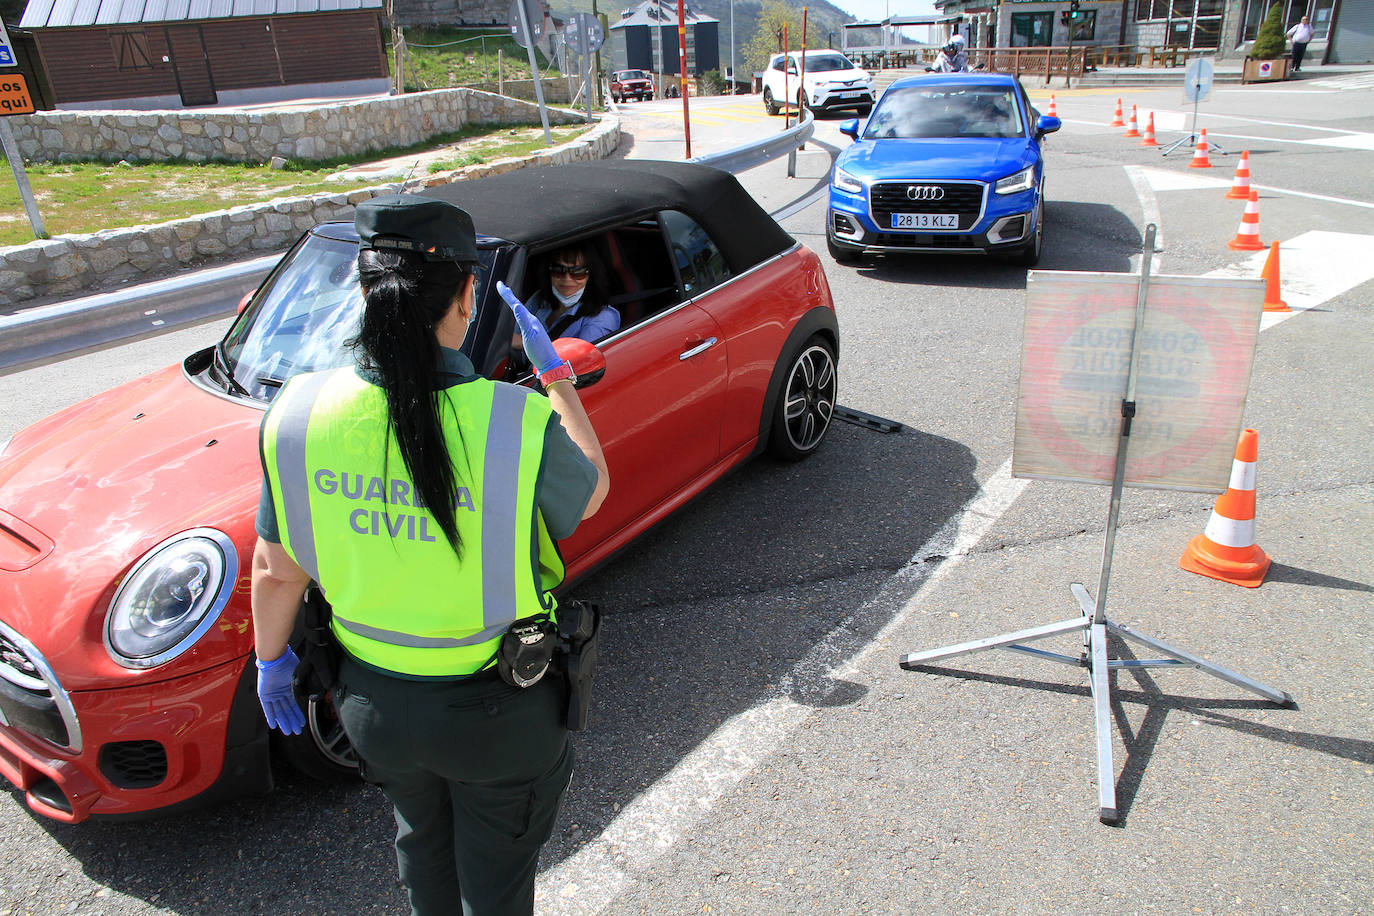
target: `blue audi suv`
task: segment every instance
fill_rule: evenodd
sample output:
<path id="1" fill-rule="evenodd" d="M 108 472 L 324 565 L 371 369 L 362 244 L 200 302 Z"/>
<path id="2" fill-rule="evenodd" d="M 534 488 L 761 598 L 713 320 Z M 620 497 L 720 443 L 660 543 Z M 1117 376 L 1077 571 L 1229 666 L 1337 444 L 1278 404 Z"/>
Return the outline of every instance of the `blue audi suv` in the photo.
<path id="1" fill-rule="evenodd" d="M 956 73 L 905 78 L 890 84 L 865 122 L 850 119 L 839 128 L 856 141 L 838 156 L 831 175 L 826 233 L 829 253 L 840 263 L 854 263 L 865 255 L 918 252 L 991 254 L 1033 267 L 1039 260 L 1043 237 L 1043 137 L 1061 127 L 1060 119 L 1037 113 L 1018 80 L 1009 74 Z"/>

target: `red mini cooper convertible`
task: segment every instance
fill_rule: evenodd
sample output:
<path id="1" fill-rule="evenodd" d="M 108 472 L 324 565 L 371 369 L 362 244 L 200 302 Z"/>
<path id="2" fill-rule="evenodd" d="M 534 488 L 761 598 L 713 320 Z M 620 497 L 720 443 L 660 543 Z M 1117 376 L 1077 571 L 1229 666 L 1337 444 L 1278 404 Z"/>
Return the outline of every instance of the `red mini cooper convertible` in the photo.
<path id="1" fill-rule="evenodd" d="M 309 728 L 297 738 L 270 737 L 256 700 L 248 583 L 259 489 L 258 428 L 266 405 L 290 375 L 347 364 L 361 301 L 355 270 L 357 242 L 351 223 L 327 223 L 307 233 L 261 284 L 223 339 L 177 364 L 71 407 L 14 435 L 0 455 L 0 773 L 22 790 L 32 810 L 62 821 L 143 815 L 271 789 L 271 752 L 316 776 L 346 775 L 357 766 L 326 697 L 307 697 Z M 619 160 L 525 171 L 426 191 L 466 208 L 476 219 L 481 257 L 478 311 L 463 347 L 483 374 L 533 385 L 510 348 L 515 324 L 493 289 L 498 278 L 528 298 L 556 245 L 584 241 L 604 265 L 610 300 L 623 317 L 621 330 L 575 356 L 582 397 L 603 444 L 613 484 L 609 500 L 562 545 L 571 579 L 585 573 L 752 455 L 766 449 L 785 459 L 803 458 L 821 446 L 835 402 L 838 331 L 829 288 L 818 257 L 787 235 L 727 173 L 693 164 Z"/>

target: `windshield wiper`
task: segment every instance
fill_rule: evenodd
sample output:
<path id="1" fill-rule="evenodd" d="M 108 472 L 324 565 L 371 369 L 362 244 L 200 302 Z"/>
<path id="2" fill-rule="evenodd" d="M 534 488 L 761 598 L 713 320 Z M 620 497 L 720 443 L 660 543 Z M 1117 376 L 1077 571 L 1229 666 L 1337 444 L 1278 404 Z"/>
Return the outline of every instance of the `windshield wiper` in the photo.
<path id="1" fill-rule="evenodd" d="M 226 382 L 230 393 L 246 397 L 251 397 L 251 393 L 240 383 L 238 382 L 229 366 L 228 359 L 224 349 L 224 343 L 222 339 L 215 346 L 213 352 L 215 364 L 222 374 Z"/>
<path id="2" fill-rule="evenodd" d="M 258 384 L 267 387 L 280 389 L 284 384 L 286 379 L 269 376 L 264 376 L 257 379 Z"/>

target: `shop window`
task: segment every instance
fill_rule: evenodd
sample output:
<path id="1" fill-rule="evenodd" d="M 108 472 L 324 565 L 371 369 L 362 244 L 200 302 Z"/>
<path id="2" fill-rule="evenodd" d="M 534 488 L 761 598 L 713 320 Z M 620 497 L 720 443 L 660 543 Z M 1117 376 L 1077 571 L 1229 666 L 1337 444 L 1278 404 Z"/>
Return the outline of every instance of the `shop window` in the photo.
<path id="1" fill-rule="evenodd" d="M 1052 45 L 1052 12 L 1047 11 L 1042 13 L 1016 13 L 1011 16 L 1012 47 L 1043 47 Z"/>

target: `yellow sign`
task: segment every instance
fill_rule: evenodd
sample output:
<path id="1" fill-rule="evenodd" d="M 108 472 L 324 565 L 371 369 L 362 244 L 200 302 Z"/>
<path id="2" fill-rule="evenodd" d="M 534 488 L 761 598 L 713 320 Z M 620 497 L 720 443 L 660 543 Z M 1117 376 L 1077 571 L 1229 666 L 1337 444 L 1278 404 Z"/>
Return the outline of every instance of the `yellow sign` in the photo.
<path id="1" fill-rule="evenodd" d="M 35 108 L 24 77 L 18 74 L 7 74 L 0 77 L 0 116 L 4 116 L 35 113 Z"/>

